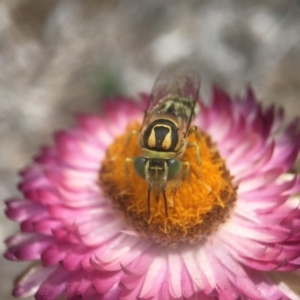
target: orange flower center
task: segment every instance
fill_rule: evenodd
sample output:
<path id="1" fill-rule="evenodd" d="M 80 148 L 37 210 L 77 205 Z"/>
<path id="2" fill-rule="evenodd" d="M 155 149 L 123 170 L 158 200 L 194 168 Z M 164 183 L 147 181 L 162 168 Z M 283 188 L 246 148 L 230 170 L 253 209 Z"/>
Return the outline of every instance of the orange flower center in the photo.
<path id="1" fill-rule="evenodd" d="M 143 236 L 151 239 L 163 245 L 171 245 L 183 242 L 195 242 L 204 238 L 212 233 L 228 218 L 236 199 L 236 189 L 232 185 L 230 173 L 226 168 L 224 159 L 221 158 L 215 145 L 207 134 L 201 132 L 199 141 L 193 133 L 188 138 L 188 142 L 193 142 L 198 144 L 201 156 L 201 164 L 197 164 L 197 156 L 196 147 L 187 148 L 180 160 L 190 164 L 190 169 L 186 180 L 177 179 L 167 183 L 166 194 L 168 209 L 168 215 L 166 217 L 163 194 L 157 200 L 154 195 L 150 195 L 150 215 L 148 209 L 148 199 L 147 195 L 148 183 L 137 175 L 131 163 L 128 164 L 128 172 L 125 172 L 125 158 L 135 158 L 143 153 L 138 144 L 138 137 L 133 135 L 127 146 L 128 136 L 133 129 L 138 130 L 141 125 L 135 124 L 127 128 L 127 133 L 116 138 L 108 149 L 99 174 L 99 182 L 106 195 L 124 215 L 127 223 Z"/>

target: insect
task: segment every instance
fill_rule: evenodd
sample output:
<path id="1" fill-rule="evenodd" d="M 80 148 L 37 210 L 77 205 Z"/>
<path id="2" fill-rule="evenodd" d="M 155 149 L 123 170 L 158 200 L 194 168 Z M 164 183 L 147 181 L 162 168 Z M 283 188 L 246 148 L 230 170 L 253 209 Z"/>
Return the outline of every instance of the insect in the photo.
<path id="1" fill-rule="evenodd" d="M 183 65 L 173 65 L 162 70 L 155 83 L 151 94 L 141 127 L 139 131 L 133 131 L 129 136 L 130 139 L 131 134 L 138 134 L 138 142 L 142 151 L 142 155 L 134 158 L 127 158 L 125 162 L 125 169 L 128 175 L 128 163 L 133 161 L 133 166 L 135 171 L 138 176 L 146 180 L 148 184 L 147 197 L 148 212 L 150 216 L 150 198 L 152 192 L 158 202 L 161 193 L 163 195 L 165 212 L 166 217 L 168 217 L 168 205 L 166 195 L 166 191 L 167 183 L 178 178 L 183 182 L 187 177 L 189 172 L 190 166 L 189 162 L 184 162 L 179 159 L 188 147 L 196 147 L 196 159 L 200 166 L 200 151 L 197 142 L 187 142 L 187 136 L 194 133 L 199 140 L 200 134 L 196 127 L 190 125 L 195 116 L 198 108 L 197 102 L 200 84 L 198 72 L 189 70 Z"/>

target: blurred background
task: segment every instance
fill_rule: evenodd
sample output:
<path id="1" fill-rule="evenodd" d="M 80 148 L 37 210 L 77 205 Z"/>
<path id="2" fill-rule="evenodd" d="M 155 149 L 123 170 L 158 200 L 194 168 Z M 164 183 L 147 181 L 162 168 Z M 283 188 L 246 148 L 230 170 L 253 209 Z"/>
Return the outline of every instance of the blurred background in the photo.
<path id="1" fill-rule="evenodd" d="M 118 94 L 136 96 L 139 91 L 149 92 L 157 74 L 164 65 L 188 57 L 199 64 L 203 84 L 201 93 L 208 99 L 211 85 L 215 81 L 232 95 L 243 94 L 245 85 L 251 83 L 259 99 L 266 104 L 274 102 L 285 107 L 287 119 L 300 115 L 300 4 L 295 0 L 251 0 L 224 0 L 166 1 L 70 0 L 0 0 L 0 190 L 1 200 L 18 193 L 16 187 L 18 170 L 28 164 L 41 145 L 51 143 L 52 132 L 60 128 L 66 128 L 74 123 L 74 112 L 101 112 L 101 98 Z M 8 262 L 1 258 L 0 265 L 0 299 L 9 300 L 13 280 L 26 264 Z M 3 239 L 17 230 L 19 226 L 6 219 L 3 213 L 4 205 L 1 201 L 0 234 Z M 1 253 L 5 249 L 1 243 Z"/>

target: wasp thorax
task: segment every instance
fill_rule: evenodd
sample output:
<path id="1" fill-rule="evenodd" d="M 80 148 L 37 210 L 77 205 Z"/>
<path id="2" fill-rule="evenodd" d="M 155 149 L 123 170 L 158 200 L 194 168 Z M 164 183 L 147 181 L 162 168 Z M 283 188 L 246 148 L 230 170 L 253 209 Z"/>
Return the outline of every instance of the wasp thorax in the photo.
<path id="1" fill-rule="evenodd" d="M 142 139 L 142 147 L 152 150 L 166 152 L 164 151 L 174 152 L 178 148 L 179 138 L 178 126 L 174 121 L 166 119 L 157 119 L 149 124 L 145 130 L 141 133 Z"/>
<path id="2" fill-rule="evenodd" d="M 188 148 L 180 158 L 174 157 L 166 159 L 153 159 L 141 155 L 141 150 L 137 145 L 137 139 L 124 149 L 130 128 L 127 133 L 116 139 L 108 149 L 107 154 L 102 163 L 102 167 L 100 171 L 100 184 L 107 198 L 111 200 L 118 211 L 122 213 L 128 225 L 133 227 L 140 235 L 162 244 L 175 244 L 183 242 L 194 242 L 204 238 L 215 231 L 218 227 L 229 216 L 236 199 L 236 191 L 231 182 L 231 177 L 226 168 L 224 160 L 219 155 L 216 147 L 205 134 L 201 132 L 201 138 L 198 142 L 201 153 L 201 167 L 195 160 L 195 148 Z M 190 168 L 186 181 L 181 179 L 181 174 L 184 169 L 184 162 L 189 162 Z M 124 170 L 124 162 L 130 156 L 134 157 L 133 162 L 128 167 L 128 175 Z M 197 139 L 192 135 L 188 137 L 188 142 L 193 142 Z M 147 202 L 149 188 L 151 184 L 150 203 Z M 164 199 L 167 203 L 168 216 L 166 216 Z M 165 200 L 162 192 L 165 188 Z"/>

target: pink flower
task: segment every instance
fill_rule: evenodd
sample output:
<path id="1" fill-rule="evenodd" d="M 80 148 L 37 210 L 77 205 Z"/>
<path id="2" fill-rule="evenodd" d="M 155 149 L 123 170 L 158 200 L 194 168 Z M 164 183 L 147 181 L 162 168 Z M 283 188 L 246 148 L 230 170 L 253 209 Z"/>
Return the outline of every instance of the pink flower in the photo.
<path id="1" fill-rule="evenodd" d="M 176 236 L 163 229 L 158 238 L 156 234 L 161 223 L 148 230 L 145 226 L 138 228 L 139 220 L 128 221 L 128 215 L 132 214 L 129 205 L 125 207 L 123 217 L 120 211 L 125 200 L 116 208 L 116 199 L 122 196 L 123 186 L 117 191 L 109 186 L 110 178 L 101 168 L 106 163 L 107 151 L 121 135 L 125 141 L 129 123 L 133 121 L 141 122 L 145 99 L 138 104 L 124 98 L 118 98 L 107 102 L 103 116 L 79 115 L 77 128 L 56 133 L 54 146 L 43 149 L 32 165 L 21 173 L 22 180 L 19 186 L 24 196 L 8 199 L 6 213 L 8 217 L 20 223 L 20 232 L 7 239 L 6 259 L 17 261 L 34 261 L 33 265 L 16 284 L 13 293 L 17 298 L 34 294 L 36 299 L 51 300 L 63 295 L 68 299 L 120 299 L 124 300 L 141 299 L 169 300 L 174 299 L 275 299 L 289 299 L 268 276 L 267 271 L 275 270 L 284 272 L 299 269 L 300 261 L 300 216 L 299 203 L 300 177 L 290 172 L 300 148 L 299 121 L 283 126 L 283 111 L 272 107 L 262 110 L 250 89 L 244 98 L 233 100 L 216 87 L 209 105 L 200 103 L 201 109 L 194 122 L 214 143 L 230 174 L 233 188 L 231 194 L 236 198 L 220 222 L 214 219 L 214 230 L 209 230 L 205 237 L 182 235 L 176 244 Z M 209 189 L 213 183 L 204 175 L 198 189 L 210 196 Z M 145 200 L 144 187 L 132 178 L 133 192 L 137 189 L 143 204 Z M 154 222 L 137 213 L 151 227 Z M 188 181 L 182 185 L 187 189 L 193 185 Z M 189 193 L 197 198 L 197 189 Z M 115 165 L 123 169 L 123 165 L 118 161 Z M 218 203 L 219 208 L 228 205 Z M 188 193 L 182 201 L 190 197 Z"/>

